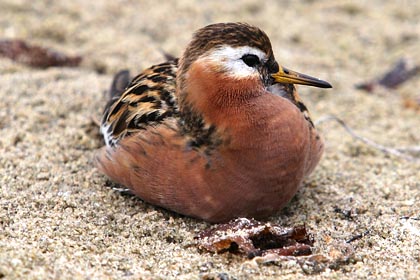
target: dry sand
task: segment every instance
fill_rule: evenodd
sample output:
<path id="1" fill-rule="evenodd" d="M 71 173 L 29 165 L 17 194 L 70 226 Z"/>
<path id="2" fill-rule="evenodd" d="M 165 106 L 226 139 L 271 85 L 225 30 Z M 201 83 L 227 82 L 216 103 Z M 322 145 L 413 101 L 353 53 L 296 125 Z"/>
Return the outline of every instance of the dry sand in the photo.
<path id="1" fill-rule="evenodd" d="M 295 260 L 256 265 L 239 256 L 227 254 L 215 255 L 197 250 L 193 237 L 209 224 L 183 217 L 143 203 L 140 199 L 122 195 L 109 188 L 109 182 L 91 165 L 94 152 L 101 144 L 91 117 L 99 118 L 105 101 L 103 93 L 107 90 L 115 71 L 126 67 L 135 72 L 164 59 L 160 50 L 179 55 L 194 30 L 210 23 L 225 21 L 245 21 L 259 26 L 269 34 L 278 61 L 285 66 L 329 80 L 335 88 L 328 91 L 301 87 L 300 91 L 315 120 L 327 114 L 337 114 L 360 134 L 389 146 L 412 146 L 420 143 L 420 114 L 402 106 L 402 99 L 419 96 L 420 78 L 414 78 L 396 90 L 381 90 L 371 95 L 354 89 L 353 84 L 383 73 L 402 55 L 420 64 L 420 1 L 264 1 L 171 1 L 50 1 L 0 0 L 0 38 L 21 38 L 71 54 L 84 55 L 84 61 L 80 68 L 52 68 L 45 70 L 32 69 L 0 57 L 0 279 L 110 279 L 169 278 L 192 279 L 220 276 L 229 279 L 303 279 L 337 278 L 418 279 L 420 259 L 420 171 L 420 164 L 385 155 L 353 139 L 335 123 L 324 123 L 319 127 L 326 139 L 325 156 L 316 171 L 286 209 L 268 221 L 288 226 L 305 223 L 316 239 L 315 251 L 331 257 L 351 237 L 369 230 L 369 234 L 351 243 L 355 253 L 350 261 L 318 273 L 312 270 L 304 272 Z M 350 213 L 351 218 L 335 211 L 337 207 Z"/>

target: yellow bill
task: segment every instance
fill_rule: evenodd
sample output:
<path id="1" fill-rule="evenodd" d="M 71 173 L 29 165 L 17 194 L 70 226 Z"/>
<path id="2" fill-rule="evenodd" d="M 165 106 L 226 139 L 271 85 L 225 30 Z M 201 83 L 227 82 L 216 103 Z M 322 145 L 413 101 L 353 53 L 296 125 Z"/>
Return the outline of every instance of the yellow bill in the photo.
<path id="1" fill-rule="evenodd" d="M 272 75 L 272 76 L 278 84 L 279 83 L 294 84 L 298 84 L 317 87 L 322 88 L 332 88 L 331 84 L 327 82 L 311 76 L 293 71 L 288 69 L 284 67 L 280 67 L 280 69 L 277 73 L 273 74 Z"/>

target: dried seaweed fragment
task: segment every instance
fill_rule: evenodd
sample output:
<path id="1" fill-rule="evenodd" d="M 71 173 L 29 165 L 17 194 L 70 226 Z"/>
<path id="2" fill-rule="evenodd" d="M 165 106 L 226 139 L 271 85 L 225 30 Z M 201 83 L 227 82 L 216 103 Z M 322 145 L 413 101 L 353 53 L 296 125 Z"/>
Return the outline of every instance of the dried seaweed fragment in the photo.
<path id="1" fill-rule="evenodd" d="M 395 89 L 403 83 L 420 73 L 420 66 L 416 65 L 409 67 L 407 60 L 402 58 L 387 72 L 380 77 L 354 86 L 358 89 L 364 90 L 368 92 L 373 92 L 377 86 L 382 86 L 389 89 Z"/>
<path id="2" fill-rule="evenodd" d="M 317 274 L 322 272 L 326 270 L 327 268 L 333 270 L 343 269 L 348 264 L 356 263 L 358 260 L 355 256 L 354 252 L 354 248 L 350 245 L 346 243 L 335 243 L 328 246 L 328 251 L 326 255 L 321 254 L 311 255 L 311 256 L 298 259 L 297 262 L 300 266 L 304 273 L 309 274 Z"/>
<path id="3" fill-rule="evenodd" d="M 68 56 L 64 54 L 51 49 L 42 47 L 35 45 L 29 44 L 22 40 L 16 39 L 4 39 L 0 41 L 0 55 L 11 59 L 20 63 L 26 64 L 32 67 L 45 68 L 55 66 L 64 66 L 75 67 L 79 65 L 82 60 L 82 56 Z"/>
<path id="4" fill-rule="evenodd" d="M 307 233 L 305 226 L 298 226 L 291 228 L 285 228 L 267 223 L 265 224 L 252 219 L 239 218 L 228 223 L 218 225 L 202 232 L 196 237 L 199 242 L 199 246 L 211 252 L 220 253 L 228 251 L 234 253 L 246 254 L 248 258 L 252 258 L 256 256 L 264 256 L 268 254 L 282 256 L 297 256 L 310 255 L 312 252 L 311 248 L 314 242 L 312 236 Z"/>
<path id="5" fill-rule="evenodd" d="M 414 98 L 404 98 L 403 100 L 403 104 L 405 108 L 407 108 L 415 110 L 415 111 L 420 112 L 420 95 Z"/>

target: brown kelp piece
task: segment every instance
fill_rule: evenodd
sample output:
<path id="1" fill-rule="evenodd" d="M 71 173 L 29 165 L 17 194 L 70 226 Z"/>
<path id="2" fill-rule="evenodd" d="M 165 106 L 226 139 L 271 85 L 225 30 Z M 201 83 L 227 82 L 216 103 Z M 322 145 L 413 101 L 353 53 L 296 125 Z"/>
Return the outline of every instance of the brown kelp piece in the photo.
<path id="1" fill-rule="evenodd" d="M 62 66 L 75 67 L 79 65 L 82 60 L 82 56 L 68 56 L 60 52 L 47 48 L 36 45 L 30 44 L 23 40 L 17 39 L 2 39 L 0 42 L 0 55 L 11 59 L 20 63 L 26 64 L 32 67 L 45 68 L 55 66 Z"/>
<path id="2" fill-rule="evenodd" d="M 409 66 L 408 62 L 405 58 L 401 58 L 391 69 L 378 78 L 359 84 L 355 86 L 358 89 L 364 90 L 368 92 L 373 92 L 378 85 L 390 89 L 394 89 L 398 87 L 405 82 L 420 73 L 420 65 Z"/>
<path id="3" fill-rule="evenodd" d="M 212 252 L 219 253 L 228 252 L 243 254 L 250 258 L 272 254 L 280 256 L 298 256 L 309 255 L 312 253 L 311 248 L 314 242 L 313 237 L 307 233 L 305 226 L 298 226 L 291 228 L 286 228 L 268 223 L 262 223 L 253 219 L 239 218 L 226 223 L 217 225 L 200 233 L 196 238 L 200 247 Z"/>

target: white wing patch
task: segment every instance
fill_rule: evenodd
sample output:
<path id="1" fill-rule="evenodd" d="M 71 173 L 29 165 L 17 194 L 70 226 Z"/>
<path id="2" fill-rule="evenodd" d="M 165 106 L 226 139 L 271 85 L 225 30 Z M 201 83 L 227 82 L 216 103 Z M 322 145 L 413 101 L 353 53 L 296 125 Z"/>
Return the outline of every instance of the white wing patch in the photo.
<path id="1" fill-rule="evenodd" d="M 112 147 L 115 143 L 116 142 L 114 138 L 113 140 L 112 134 L 109 130 L 110 125 L 106 125 L 103 123 L 100 127 L 100 131 L 104 138 L 106 146 L 108 147 Z"/>

